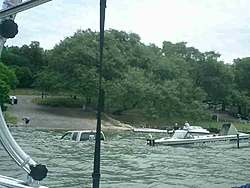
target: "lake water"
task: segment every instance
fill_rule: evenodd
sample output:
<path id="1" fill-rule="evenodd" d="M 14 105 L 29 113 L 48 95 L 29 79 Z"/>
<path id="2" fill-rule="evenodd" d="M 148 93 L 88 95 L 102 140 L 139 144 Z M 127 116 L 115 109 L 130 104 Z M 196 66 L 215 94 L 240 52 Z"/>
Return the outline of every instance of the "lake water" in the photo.
<path id="1" fill-rule="evenodd" d="M 100 187 L 105 188 L 169 188 L 226 188 L 234 186 L 239 186 L 250 182 L 250 163 L 249 161 L 250 147 L 237 149 L 209 148 L 188 148 L 164 146 L 151 147 L 146 145 L 146 135 L 130 132 L 116 132 L 112 133 L 105 133 L 107 140 L 102 142 L 101 153 L 101 172 Z M 59 131 L 40 131 L 36 130 L 11 128 L 11 133 L 23 150 L 34 159 L 38 163 L 45 164 L 49 171 L 48 175 L 40 184 L 53 188 L 69 188 L 92 187 L 92 179 L 94 151 L 94 142 L 77 142 L 61 140 L 59 138 L 65 132 Z M 26 174 L 8 155 L 1 145 L 0 148 L 0 174 L 11 177 L 26 180 Z"/>

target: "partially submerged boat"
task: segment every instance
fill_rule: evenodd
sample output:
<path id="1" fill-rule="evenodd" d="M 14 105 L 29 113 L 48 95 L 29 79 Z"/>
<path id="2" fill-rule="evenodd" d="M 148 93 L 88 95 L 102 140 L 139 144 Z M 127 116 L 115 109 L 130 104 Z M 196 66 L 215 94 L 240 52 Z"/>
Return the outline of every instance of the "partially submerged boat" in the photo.
<path id="1" fill-rule="evenodd" d="M 236 147 L 240 147 L 249 146 L 249 134 L 238 132 L 234 125 L 231 123 L 226 123 L 228 124 L 223 124 L 221 129 L 218 135 L 208 135 L 198 136 L 191 133 L 188 129 L 186 130 L 176 130 L 171 138 L 167 137 L 166 137 L 159 139 L 147 139 L 147 144 L 152 146 L 157 145 L 179 146 L 190 147 L 200 147 L 219 146 Z"/>

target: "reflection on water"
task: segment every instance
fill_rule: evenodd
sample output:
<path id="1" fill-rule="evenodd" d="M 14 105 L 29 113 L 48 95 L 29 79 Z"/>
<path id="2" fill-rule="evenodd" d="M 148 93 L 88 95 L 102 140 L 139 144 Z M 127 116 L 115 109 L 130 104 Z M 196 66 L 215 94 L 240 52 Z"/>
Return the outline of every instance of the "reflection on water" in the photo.
<path id="1" fill-rule="evenodd" d="M 187 148 L 163 146 L 151 147 L 146 145 L 146 136 L 142 133 L 124 132 L 116 133 L 105 133 L 107 140 L 102 142 L 101 155 L 101 174 L 100 187 L 105 188 L 115 188 L 119 187 L 138 188 L 163 188 L 167 187 L 174 188 L 211 188 L 217 187 L 220 188 L 226 188 L 250 182 L 250 167 L 249 158 L 250 148 L 231 149 L 215 148 Z M 60 136 L 64 133 L 57 131 L 41 131 L 11 128 L 11 133 L 23 150 L 37 162 L 46 165 L 49 171 L 47 178 L 42 181 L 42 185 L 55 188 L 72 187 L 92 187 L 92 179 L 94 151 L 94 142 L 77 142 L 60 140 Z M 0 145 L 0 174 L 24 180 L 26 179 L 26 173 L 19 167 L 15 163 L 8 155 Z"/>

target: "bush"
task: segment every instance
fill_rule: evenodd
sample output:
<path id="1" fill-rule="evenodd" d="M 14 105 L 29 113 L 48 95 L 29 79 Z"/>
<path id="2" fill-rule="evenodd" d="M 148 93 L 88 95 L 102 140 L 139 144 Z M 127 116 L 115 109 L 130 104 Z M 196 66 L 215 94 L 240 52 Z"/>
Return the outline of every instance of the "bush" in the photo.
<path id="1" fill-rule="evenodd" d="M 55 107 L 61 107 L 78 108 L 82 108 L 82 105 L 86 102 L 82 99 L 78 99 L 80 98 L 75 99 L 71 98 L 46 98 L 40 99 L 42 98 L 35 98 L 37 99 L 33 99 L 32 102 L 33 102 L 40 105 Z"/>

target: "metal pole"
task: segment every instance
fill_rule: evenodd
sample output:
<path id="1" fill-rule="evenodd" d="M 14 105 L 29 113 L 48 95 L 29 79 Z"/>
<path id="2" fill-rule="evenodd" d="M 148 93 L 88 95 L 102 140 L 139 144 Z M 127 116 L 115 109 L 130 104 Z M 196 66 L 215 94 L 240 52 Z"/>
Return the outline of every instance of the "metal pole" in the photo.
<path id="1" fill-rule="evenodd" d="M 1 58 L 3 47 L 6 41 L 6 39 L 4 39 L 4 38 L 0 36 L 0 60 Z"/>
<path id="2" fill-rule="evenodd" d="M 5 5 L 6 3 L 7 8 L 0 10 L 0 17 L 1 19 L 12 16 L 12 15 L 16 15 L 18 13 L 26 10 L 40 5 L 47 2 L 48 2 L 52 0 L 29 0 L 22 3 L 21 4 L 21 0 L 5 0 Z"/>
<path id="3" fill-rule="evenodd" d="M 3 3 L 1 11 L 2 10 L 3 10 L 13 6 L 14 5 L 18 4 L 22 2 L 22 0 L 16 0 L 8 1 L 10 0 L 5 0 Z M 0 37 L 0 60 L 1 58 L 3 47 L 7 39 L 6 39 L 1 36 Z M 13 16 L 12 14 L 12 16 L 13 21 L 16 15 L 15 13 Z"/>
<path id="4" fill-rule="evenodd" d="M 239 148 L 239 134 L 237 134 L 237 148 Z"/>
<path id="5" fill-rule="evenodd" d="M 102 84 L 102 73 L 103 55 L 104 35 L 104 30 L 105 16 L 106 0 L 100 0 L 100 57 L 99 76 L 99 87 L 98 106 L 97 120 L 96 135 L 95 145 L 94 164 L 94 170 L 92 174 L 93 182 L 93 188 L 99 188 L 100 174 L 100 145 L 101 125 L 101 119 L 102 103 L 103 99 Z"/>

